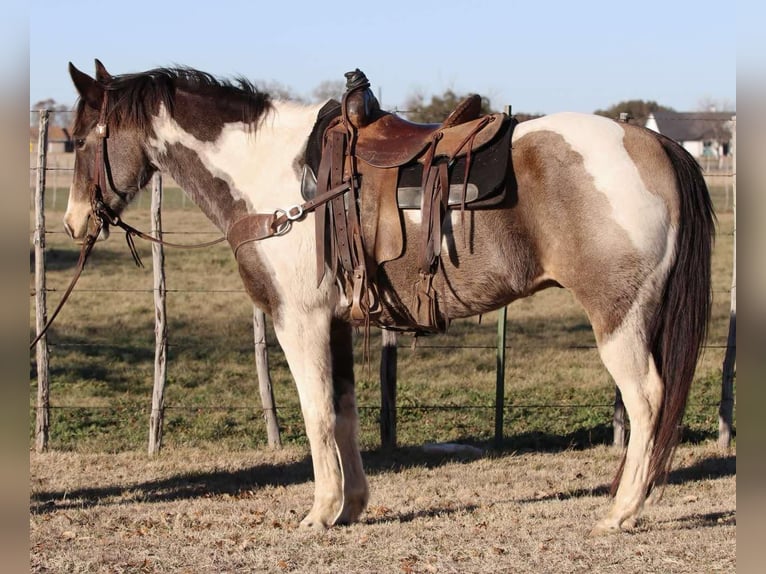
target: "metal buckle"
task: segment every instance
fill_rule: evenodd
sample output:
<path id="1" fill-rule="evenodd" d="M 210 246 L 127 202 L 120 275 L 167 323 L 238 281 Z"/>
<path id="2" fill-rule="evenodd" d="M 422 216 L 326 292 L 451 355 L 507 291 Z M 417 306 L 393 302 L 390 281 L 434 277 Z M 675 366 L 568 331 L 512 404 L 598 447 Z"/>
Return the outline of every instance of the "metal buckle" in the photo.
<path id="1" fill-rule="evenodd" d="M 286 217 L 291 221 L 296 221 L 302 218 L 304 214 L 304 210 L 302 206 L 298 205 L 294 205 L 288 209 L 285 213 Z"/>
<path id="2" fill-rule="evenodd" d="M 292 225 L 292 220 L 289 215 L 285 211 L 281 209 L 277 209 L 274 213 L 275 220 L 280 218 L 283 215 L 287 217 L 285 221 L 279 225 L 274 229 L 274 236 L 280 236 L 286 234 L 290 229 Z"/>
<path id="3" fill-rule="evenodd" d="M 107 137 L 108 129 L 107 131 L 107 126 L 108 125 L 100 123 L 96 125 L 96 132 L 99 137 L 105 138 Z"/>

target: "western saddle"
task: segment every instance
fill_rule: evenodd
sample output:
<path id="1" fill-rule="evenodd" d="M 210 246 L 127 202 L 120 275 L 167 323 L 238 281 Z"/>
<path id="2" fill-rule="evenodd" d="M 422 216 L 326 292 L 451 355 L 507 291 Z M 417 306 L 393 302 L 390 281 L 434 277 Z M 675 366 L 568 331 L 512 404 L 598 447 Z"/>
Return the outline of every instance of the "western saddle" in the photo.
<path id="1" fill-rule="evenodd" d="M 349 191 L 315 207 L 318 284 L 323 280 L 327 263 L 333 275 L 340 278 L 351 304 L 350 313 L 353 323 L 370 325 L 382 310 L 376 278 L 378 265 L 402 256 L 405 247 L 401 208 L 420 208 L 421 228 L 417 243 L 419 266 L 414 295 L 410 305 L 411 323 L 404 330 L 426 333 L 445 331 L 450 320 L 439 311 L 438 296 L 433 279 L 438 270 L 442 239 L 442 223 L 448 209 L 459 206 L 461 210 L 494 205 L 503 200 L 510 152 L 510 137 L 515 121 L 504 114 L 480 115 L 481 99 L 477 94 L 466 97 L 442 124 L 423 124 L 410 122 L 394 114 L 382 111 L 365 74 L 358 69 L 346 74 L 346 90 L 339 107 L 321 134 L 321 154 L 316 176 L 316 197 L 322 196 L 343 183 L 349 184 Z M 412 204 L 412 190 L 420 200 L 419 205 Z"/>

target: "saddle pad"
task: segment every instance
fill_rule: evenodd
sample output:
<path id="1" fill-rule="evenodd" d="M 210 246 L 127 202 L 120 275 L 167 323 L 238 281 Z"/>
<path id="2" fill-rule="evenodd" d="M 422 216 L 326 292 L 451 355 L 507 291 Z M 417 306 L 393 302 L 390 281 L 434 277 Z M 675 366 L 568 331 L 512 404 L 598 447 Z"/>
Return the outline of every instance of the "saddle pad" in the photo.
<path id="1" fill-rule="evenodd" d="M 504 197 L 507 164 L 510 154 L 510 140 L 517 121 L 512 117 L 500 131 L 495 140 L 485 147 L 473 154 L 465 200 L 467 209 L 474 209 L 490 207 L 501 203 Z M 399 169 L 399 175 L 397 183 L 397 201 L 399 209 L 420 209 L 422 201 L 422 163 L 413 163 Z M 308 141 L 301 182 L 301 194 L 304 200 L 314 199 L 316 193 L 316 173 L 320 159 L 321 130 L 318 121 Z M 461 156 L 453 165 L 451 169 L 449 206 L 459 207 L 461 204 L 466 158 Z"/>
<path id="2" fill-rule="evenodd" d="M 465 200 L 466 209 L 487 208 L 503 202 L 510 152 L 510 140 L 517 120 L 509 119 L 501 129 L 495 139 L 472 155 Z M 399 168 L 397 200 L 400 209 L 421 209 L 423 165 L 417 162 Z M 461 205 L 467 157 L 459 157 L 449 168 L 450 182 L 449 206 L 457 207 Z"/>

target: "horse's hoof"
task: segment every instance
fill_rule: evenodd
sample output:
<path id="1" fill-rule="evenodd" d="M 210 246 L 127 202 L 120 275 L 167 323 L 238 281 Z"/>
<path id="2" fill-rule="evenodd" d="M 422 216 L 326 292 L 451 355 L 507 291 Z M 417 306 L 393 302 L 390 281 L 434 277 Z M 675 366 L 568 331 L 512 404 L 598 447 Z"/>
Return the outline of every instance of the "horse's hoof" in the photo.
<path id="1" fill-rule="evenodd" d="M 589 537 L 597 537 L 614 534 L 620 532 L 621 532 L 621 527 L 613 522 L 601 521 L 596 524 L 589 534 Z"/>
<path id="2" fill-rule="evenodd" d="M 302 521 L 301 519 L 300 528 L 314 530 L 317 532 L 323 532 L 332 526 L 332 524 L 330 521 L 326 521 L 316 517 L 317 515 L 310 511 Z"/>
<path id="3" fill-rule="evenodd" d="M 302 529 L 308 529 L 313 530 L 319 532 L 324 532 L 329 528 L 329 524 L 317 519 L 313 518 L 309 515 L 307 516 L 300 522 L 299 527 Z"/>
<path id="4" fill-rule="evenodd" d="M 349 525 L 358 522 L 361 515 L 366 507 L 367 502 L 366 497 L 356 501 L 345 504 L 343 509 L 339 516 L 335 520 L 334 525 Z"/>
<path id="5" fill-rule="evenodd" d="M 637 518 L 636 517 L 632 517 L 627 519 L 620 525 L 620 529 L 624 531 L 626 531 L 633 530 L 636 526 L 637 522 Z"/>

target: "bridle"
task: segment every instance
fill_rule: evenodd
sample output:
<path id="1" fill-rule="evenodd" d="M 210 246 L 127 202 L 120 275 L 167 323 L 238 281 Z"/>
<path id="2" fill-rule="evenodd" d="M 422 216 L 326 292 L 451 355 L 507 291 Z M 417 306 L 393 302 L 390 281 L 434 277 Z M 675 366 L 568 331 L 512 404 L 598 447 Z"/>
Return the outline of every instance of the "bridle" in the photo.
<path id="1" fill-rule="evenodd" d="M 95 223 L 95 230 L 86 234 L 73 278 L 52 315 L 30 345 L 30 351 L 48 330 L 70 295 L 82 272 L 99 235 L 107 225 L 119 227 L 126 232 L 126 242 L 137 266 L 144 267 L 137 252 L 133 237 L 136 236 L 156 244 L 178 248 L 205 248 L 228 240 L 236 258 L 238 250 L 245 244 L 275 236 L 283 235 L 289 231 L 293 222 L 303 219 L 307 213 L 343 194 L 351 188 L 352 181 L 345 181 L 305 202 L 285 209 L 278 209 L 271 213 L 259 213 L 249 214 L 235 221 L 229 228 L 226 235 L 211 241 L 193 244 L 179 244 L 166 241 L 143 232 L 124 222 L 104 201 L 103 190 L 109 188 L 116 193 L 107 176 L 108 162 L 107 145 L 108 133 L 107 118 L 108 88 L 105 88 L 97 125 L 96 132 L 100 140 L 96 148 L 89 186 L 90 216 Z"/>
<path id="2" fill-rule="evenodd" d="M 133 237 L 137 236 L 148 241 L 165 246 L 181 248 L 204 248 L 223 242 L 227 237 L 221 237 L 211 241 L 194 244 L 179 244 L 166 241 L 143 232 L 124 222 L 104 201 L 103 191 L 107 186 L 116 192 L 107 177 L 108 162 L 107 147 L 108 132 L 107 115 L 108 93 L 105 89 L 100 109 L 96 131 L 99 141 L 95 151 L 89 186 L 89 200 L 91 208 L 90 218 L 95 222 L 95 230 L 87 233 L 82 245 L 74 275 L 55 310 L 30 345 L 30 351 L 47 331 L 68 299 L 82 273 L 88 258 L 101 232 L 108 224 L 122 228 L 126 233 L 126 241 L 134 261 L 139 268 L 144 266 L 136 249 Z"/>

